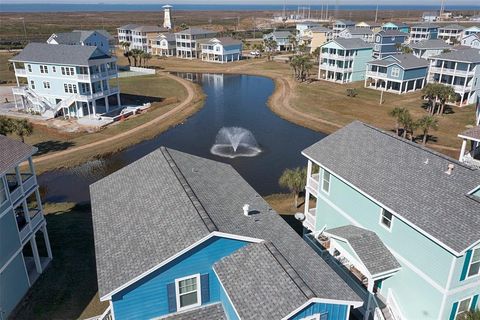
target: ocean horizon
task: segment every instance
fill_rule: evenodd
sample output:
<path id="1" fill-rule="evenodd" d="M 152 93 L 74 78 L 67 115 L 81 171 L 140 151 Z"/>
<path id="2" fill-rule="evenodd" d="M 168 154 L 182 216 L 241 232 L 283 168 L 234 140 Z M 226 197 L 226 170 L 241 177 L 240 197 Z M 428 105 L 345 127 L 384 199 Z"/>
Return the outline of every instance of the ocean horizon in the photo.
<path id="1" fill-rule="evenodd" d="M 29 4 L 27 3 L 18 4 L 6 3 L 0 3 L 0 12 L 4 13 L 8 12 L 12 13 L 17 12 L 65 12 L 88 11 L 104 12 L 111 11 L 161 11 L 164 4 L 109 4 L 101 3 L 93 4 L 49 3 L 42 4 L 38 3 Z M 283 5 L 279 4 L 278 5 L 236 4 L 218 4 L 214 5 L 202 4 L 179 4 L 174 6 L 174 10 L 181 11 L 278 11 L 283 10 Z M 431 10 L 438 10 L 440 6 L 432 5 L 380 5 L 379 10 L 403 11 L 408 10 L 416 11 Z M 352 11 L 365 10 L 375 10 L 376 5 L 339 5 L 337 10 L 348 10 Z M 467 5 L 450 5 L 445 8 L 448 10 L 479 10 L 479 6 Z M 286 10 L 290 12 L 297 10 L 300 5 L 287 5 Z M 310 5 L 310 9 L 314 11 L 323 9 L 321 5 Z M 330 5 L 329 10 L 336 10 L 335 5 Z"/>

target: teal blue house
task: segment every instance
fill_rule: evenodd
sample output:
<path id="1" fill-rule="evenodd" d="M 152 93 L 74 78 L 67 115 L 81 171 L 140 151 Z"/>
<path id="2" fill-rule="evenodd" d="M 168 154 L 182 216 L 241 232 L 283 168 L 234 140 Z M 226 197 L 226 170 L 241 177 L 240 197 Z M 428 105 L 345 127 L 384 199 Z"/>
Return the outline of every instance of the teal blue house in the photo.
<path id="1" fill-rule="evenodd" d="M 319 70 L 318 79 L 341 83 L 347 83 L 364 80 L 366 63 L 371 60 L 373 45 L 366 42 L 358 38 L 351 38 L 347 39 L 343 38 L 337 38 L 326 43 L 320 46 Z"/>
<path id="2" fill-rule="evenodd" d="M 321 254 L 336 260 L 350 276 L 358 287 L 363 287 L 370 297 L 369 304 L 363 311 L 390 319 L 462 319 L 468 311 L 479 307 L 480 281 L 480 170 L 391 134 L 357 121 L 350 124 L 304 150 L 303 154 L 308 160 L 308 173 L 306 194 L 316 205 L 305 207 L 305 240 Z"/>
<path id="3" fill-rule="evenodd" d="M 404 23 L 398 23 L 388 22 L 384 24 L 383 24 L 381 28 L 385 31 L 390 30 L 396 30 L 405 33 L 409 34 L 410 29 L 409 25 L 408 25 Z"/>
<path id="4" fill-rule="evenodd" d="M 109 307 L 98 319 L 294 319 L 312 319 L 347 320 L 352 312 L 364 305 L 364 300 L 251 188 L 231 166 L 169 149 L 161 148 L 130 165 L 93 184 L 90 189 L 91 193 L 99 294 L 100 300 L 109 302 Z"/>
<path id="5" fill-rule="evenodd" d="M 14 319 L 15 315 L 14 311 L 16 307 L 41 275 L 52 259 L 52 253 L 51 249 L 38 186 L 32 156 L 37 150 L 33 147 L 16 140 L 0 135 L 0 320 Z M 27 162 L 27 166 L 20 166 L 23 162 Z"/>
<path id="6" fill-rule="evenodd" d="M 425 60 L 417 57 L 412 54 L 398 54 L 385 57 L 381 59 L 370 61 L 367 64 L 365 87 L 400 94 L 411 92 L 422 89 L 426 83 L 428 72 L 429 63 Z"/>

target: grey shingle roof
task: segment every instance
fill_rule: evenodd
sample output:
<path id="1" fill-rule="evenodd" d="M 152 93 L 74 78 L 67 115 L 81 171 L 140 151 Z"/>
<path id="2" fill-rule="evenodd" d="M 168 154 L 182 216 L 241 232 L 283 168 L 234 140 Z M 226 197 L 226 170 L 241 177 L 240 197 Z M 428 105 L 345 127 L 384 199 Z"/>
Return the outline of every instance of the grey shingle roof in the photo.
<path id="1" fill-rule="evenodd" d="M 100 296 L 104 296 L 185 248 L 206 236 L 213 228 L 207 228 L 208 221 L 221 232 L 271 241 L 296 272 L 319 298 L 348 300 L 360 302 L 361 300 L 315 252 L 255 191 L 230 165 L 201 158 L 170 149 L 161 148 L 92 185 L 91 192 L 98 280 Z M 247 202 L 256 213 L 248 217 L 244 216 L 242 208 Z M 169 156 L 178 170 L 174 172 L 168 160 Z M 187 184 L 182 186 L 179 175 L 183 176 Z M 186 192 L 189 188 L 195 196 L 189 197 Z M 195 203 L 203 208 L 204 212 L 199 211 L 194 205 Z"/>
<path id="2" fill-rule="evenodd" d="M 131 29 L 133 30 L 131 31 L 144 32 L 164 32 L 168 30 L 167 28 L 159 27 L 161 26 L 149 25 L 141 25 Z"/>
<path id="3" fill-rule="evenodd" d="M 355 27 L 353 28 L 346 28 L 347 32 L 353 35 L 371 35 L 374 33 L 368 28 Z"/>
<path id="4" fill-rule="evenodd" d="M 287 38 L 293 35 L 290 31 L 278 31 L 276 30 L 271 33 L 266 35 L 266 36 L 270 37 L 281 38 Z"/>
<path id="5" fill-rule="evenodd" d="M 31 146 L 23 143 L 17 140 L 12 139 L 7 137 L 3 135 L 0 135 L 0 176 L 17 165 L 28 157 L 34 154 L 37 150 L 37 148 Z"/>
<path id="6" fill-rule="evenodd" d="M 309 299 L 296 284 L 281 264 L 268 248 L 266 243 L 260 243 L 249 245 L 240 249 L 231 255 L 224 258 L 214 265 L 214 269 L 240 317 L 242 319 L 248 320 L 252 319 L 281 319 L 283 318 L 309 300 Z"/>
<path id="7" fill-rule="evenodd" d="M 418 58 L 411 54 L 397 54 L 395 55 L 391 55 L 378 60 L 374 60 L 367 63 L 371 64 L 387 66 L 395 63 L 402 67 L 405 70 L 420 68 L 425 68 L 429 66 L 429 62 L 427 60 Z"/>
<path id="8" fill-rule="evenodd" d="M 449 52 L 442 53 L 438 55 L 429 58 L 432 59 L 440 59 L 444 60 L 464 62 L 471 63 L 480 63 L 480 51 L 477 49 L 466 49 L 462 50 L 453 50 Z"/>
<path id="9" fill-rule="evenodd" d="M 453 47 L 444 41 L 440 39 L 427 39 L 429 40 L 425 40 L 414 43 L 409 44 L 409 46 L 413 49 L 447 49 Z"/>
<path id="10" fill-rule="evenodd" d="M 128 30 L 131 30 L 138 27 L 140 25 L 136 24 L 126 24 L 128 25 L 124 25 L 116 29 Z"/>
<path id="11" fill-rule="evenodd" d="M 444 26 L 438 28 L 440 29 L 445 30 L 462 30 L 466 29 L 462 26 L 457 24 L 451 24 L 449 25 Z"/>
<path id="12" fill-rule="evenodd" d="M 357 24 L 355 22 L 350 20 L 345 20 L 339 19 L 335 21 L 335 24 L 353 25 Z"/>
<path id="13" fill-rule="evenodd" d="M 460 137 L 465 137 L 470 138 L 475 140 L 480 141 L 480 126 L 476 126 L 466 130 L 459 134 Z"/>
<path id="14" fill-rule="evenodd" d="M 243 41 L 239 40 L 229 37 L 217 37 L 213 38 L 219 40 L 222 45 L 239 45 L 243 43 L 241 42 Z M 212 39 L 210 41 L 214 40 Z"/>
<path id="15" fill-rule="evenodd" d="M 345 49 L 347 50 L 350 49 L 356 49 L 373 48 L 373 45 L 366 42 L 361 39 L 357 38 L 351 38 L 347 39 L 343 38 L 336 38 L 338 39 L 330 40 L 335 42 Z"/>
<path id="16" fill-rule="evenodd" d="M 84 41 L 90 36 L 94 33 L 96 33 L 100 34 L 104 36 L 108 39 L 109 39 L 113 38 L 111 36 L 107 31 L 103 30 L 75 30 L 71 32 L 61 33 L 54 33 L 55 37 L 54 37 L 57 43 L 62 44 L 80 44 Z"/>
<path id="17" fill-rule="evenodd" d="M 347 240 L 353 249 L 367 269 L 373 276 L 400 268 L 401 266 L 389 250 L 383 243 L 376 233 L 362 228 L 351 225 L 347 225 L 341 227 L 325 230 L 325 233 Z"/>
<path id="18" fill-rule="evenodd" d="M 400 218 L 408 221 L 459 254 L 480 239 L 480 203 L 473 201 L 465 195 L 480 184 L 480 172 L 444 155 L 362 123 L 355 121 L 303 151 L 306 156 L 313 159 L 370 196 L 389 209 L 393 210 Z M 451 176 L 445 173 L 449 164 L 454 164 L 455 167 Z"/>
<path id="19" fill-rule="evenodd" d="M 320 32 L 324 33 L 333 32 L 333 30 L 325 27 L 315 27 L 310 29 L 313 32 Z"/>
<path id="20" fill-rule="evenodd" d="M 439 28 L 439 26 L 431 23 L 425 22 L 427 23 L 422 23 L 413 25 L 412 28 Z"/>
<path id="21" fill-rule="evenodd" d="M 162 318 L 164 320 L 228 320 L 224 312 L 222 305 L 220 303 L 211 304 L 206 306 L 202 306 L 198 308 L 184 312 L 178 313 Z"/>
<path id="22" fill-rule="evenodd" d="M 406 33 L 402 32 L 398 30 L 381 30 L 383 31 L 379 31 L 377 34 L 381 35 L 382 37 L 385 36 L 403 36 L 407 37 L 409 35 Z"/>
<path id="23" fill-rule="evenodd" d="M 102 52 L 96 46 L 69 45 L 57 44 L 59 45 L 43 43 L 29 43 L 19 54 L 10 59 L 10 61 L 29 62 L 48 63 L 64 65 L 76 65 L 87 66 L 89 61 L 93 59 L 109 58 L 111 57 Z"/>
<path id="24" fill-rule="evenodd" d="M 216 34 L 216 32 L 212 30 L 203 29 L 203 28 L 192 27 L 175 33 L 180 34 L 196 35 L 207 34 Z"/>
<path id="25" fill-rule="evenodd" d="M 157 36 L 158 41 L 159 40 L 164 36 L 167 41 L 170 42 L 175 42 L 175 34 L 171 32 L 165 32 L 167 33 L 163 33 Z"/>

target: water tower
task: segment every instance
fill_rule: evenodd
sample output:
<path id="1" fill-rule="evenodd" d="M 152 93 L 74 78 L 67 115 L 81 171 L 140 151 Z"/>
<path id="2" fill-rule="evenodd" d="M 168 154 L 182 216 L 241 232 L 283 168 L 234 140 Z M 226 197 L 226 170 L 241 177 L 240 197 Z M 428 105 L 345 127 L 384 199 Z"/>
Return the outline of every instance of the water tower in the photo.
<path id="1" fill-rule="evenodd" d="M 172 29 L 173 27 L 172 10 L 172 6 L 170 5 L 166 5 L 162 7 L 164 10 L 164 20 L 163 27 L 168 29 Z"/>

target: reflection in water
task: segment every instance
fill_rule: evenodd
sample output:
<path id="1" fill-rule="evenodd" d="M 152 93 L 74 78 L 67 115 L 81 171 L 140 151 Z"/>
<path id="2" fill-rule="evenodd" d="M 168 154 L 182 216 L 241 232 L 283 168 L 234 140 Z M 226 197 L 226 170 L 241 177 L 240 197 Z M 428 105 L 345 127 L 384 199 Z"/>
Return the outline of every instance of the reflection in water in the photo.
<path id="1" fill-rule="evenodd" d="M 300 153 L 304 148 L 324 137 L 324 135 L 285 121 L 271 112 L 266 103 L 274 88 L 273 81 L 267 78 L 255 76 L 210 74 L 183 73 L 178 75 L 201 84 L 207 97 L 203 108 L 182 124 L 174 127 L 154 138 L 140 143 L 118 153 L 102 158 L 90 161 L 74 168 L 57 170 L 40 175 L 38 179 L 45 201 L 65 201 L 80 202 L 89 201 L 89 185 L 146 155 L 159 147 L 164 146 L 199 156 L 231 164 L 262 196 L 283 191 L 278 185 L 278 179 L 284 169 L 305 165 L 306 161 Z M 224 127 L 241 127 L 251 132 L 261 149 L 261 153 L 253 157 L 226 158 L 215 155 L 210 152 L 218 133 Z"/>

